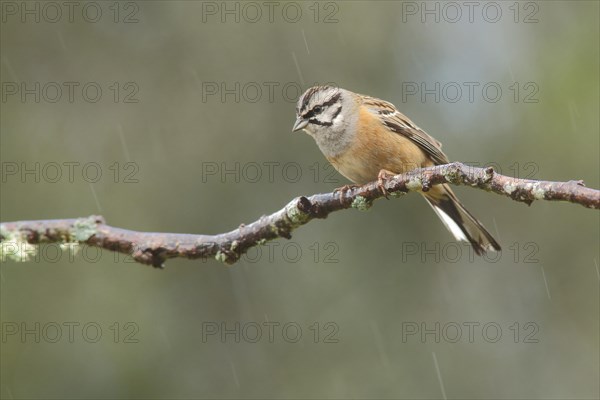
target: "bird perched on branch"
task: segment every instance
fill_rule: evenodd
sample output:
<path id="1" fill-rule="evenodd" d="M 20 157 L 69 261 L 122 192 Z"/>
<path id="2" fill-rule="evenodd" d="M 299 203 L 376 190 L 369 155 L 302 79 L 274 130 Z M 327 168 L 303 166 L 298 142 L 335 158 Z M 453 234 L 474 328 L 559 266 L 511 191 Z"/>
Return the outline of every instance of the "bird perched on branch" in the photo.
<path id="1" fill-rule="evenodd" d="M 356 184 L 361 185 L 376 180 L 383 193 L 387 196 L 384 185 L 386 179 L 393 175 L 407 172 L 413 169 L 450 163 L 447 157 L 441 150 L 441 143 L 430 136 L 388 102 L 331 86 L 316 86 L 308 89 L 298 100 L 296 110 L 297 118 L 292 131 L 303 130 L 313 137 L 328 161 L 344 176 Z M 482 225 L 461 203 L 447 184 L 432 186 L 429 191 L 421 193 L 456 239 L 469 242 L 478 256 L 489 250 L 500 251 L 500 246 L 492 236 Z"/>

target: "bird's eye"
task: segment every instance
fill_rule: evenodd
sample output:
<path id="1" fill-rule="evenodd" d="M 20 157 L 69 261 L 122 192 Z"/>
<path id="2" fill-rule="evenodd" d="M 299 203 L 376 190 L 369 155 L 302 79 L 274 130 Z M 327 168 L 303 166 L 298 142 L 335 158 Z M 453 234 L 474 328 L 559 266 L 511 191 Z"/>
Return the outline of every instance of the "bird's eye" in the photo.
<path id="1" fill-rule="evenodd" d="M 323 108 L 320 106 L 316 106 L 315 108 L 314 106 L 314 110 L 313 108 L 314 113 L 318 113 L 322 112 Z"/>

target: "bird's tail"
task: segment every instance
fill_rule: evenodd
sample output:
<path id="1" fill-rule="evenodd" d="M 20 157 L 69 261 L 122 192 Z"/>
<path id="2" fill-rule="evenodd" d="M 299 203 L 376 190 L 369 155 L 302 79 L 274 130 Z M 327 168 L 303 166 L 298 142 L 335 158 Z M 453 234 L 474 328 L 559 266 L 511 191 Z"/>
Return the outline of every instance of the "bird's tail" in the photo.
<path id="1" fill-rule="evenodd" d="M 500 251 L 500 246 L 492 236 L 474 216 L 466 210 L 452 191 L 449 186 L 444 184 L 432 187 L 429 191 L 423 193 L 426 199 L 451 233 L 459 240 L 470 242 L 476 254 L 481 255 L 486 252 L 491 250 Z"/>

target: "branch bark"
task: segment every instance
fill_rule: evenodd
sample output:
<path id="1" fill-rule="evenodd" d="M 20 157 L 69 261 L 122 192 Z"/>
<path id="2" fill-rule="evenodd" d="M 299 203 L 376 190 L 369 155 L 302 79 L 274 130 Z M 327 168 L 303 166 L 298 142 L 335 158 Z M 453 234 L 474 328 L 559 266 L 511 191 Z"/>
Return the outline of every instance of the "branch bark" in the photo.
<path id="1" fill-rule="evenodd" d="M 233 264 L 251 248 L 277 238 L 290 238 L 293 230 L 317 218 L 326 218 L 331 212 L 351 208 L 366 210 L 371 207 L 373 201 L 383 196 L 375 181 L 347 191 L 296 197 L 280 210 L 229 232 L 215 235 L 204 235 L 139 232 L 108 226 L 101 216 L 73 219 L 7 222 L 0 224 L 1 258 L 23 259 L 20 245 L 30 245 L 44 243 L 60 243 L 66 245 L 73 243 L 85 244 L 126 254 L 138 262 L 163 268 L 164 261 L 170 258 L 181 257 L 192 259 L 213 257 L 227 264 Z M 529 205 L 535 200 L 564 201 L 595 209 L 600 209 L 600 191 L 585 187 L 582 181 L 556 182 L 519 179 L 494 173 L 492 168 L 478 168 L 456 163 L 414 170 L 408 173 L 394 176 L 385 182 L 385 187 L 392 197 L 398 197 L 410 191 L 428 191 L 432 186 L 445 183 L 470 186 L 499 194 Z"/>

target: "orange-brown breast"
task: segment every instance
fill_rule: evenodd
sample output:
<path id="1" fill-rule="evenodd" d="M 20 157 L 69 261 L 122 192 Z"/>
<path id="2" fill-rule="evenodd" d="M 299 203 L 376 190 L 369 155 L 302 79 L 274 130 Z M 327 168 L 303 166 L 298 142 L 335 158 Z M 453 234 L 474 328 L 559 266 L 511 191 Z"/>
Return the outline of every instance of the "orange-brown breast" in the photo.
<path id="1" fill-rule="evenodd" d="M 389 130 L 379 121 L 378 117 L 361 107 L 358 129 L 355 140 L 351 147 L 342 154 L 335 157 L 328 157 L 329 162 L 343 175 L 354 183 L 363 184 L 376 180 L 379 172 L 383 169 L 395 173 L 402 173 L 417 168 L 433 165 L 433 163 L 422 149 L 409 139 L 402 135 Z"/>

